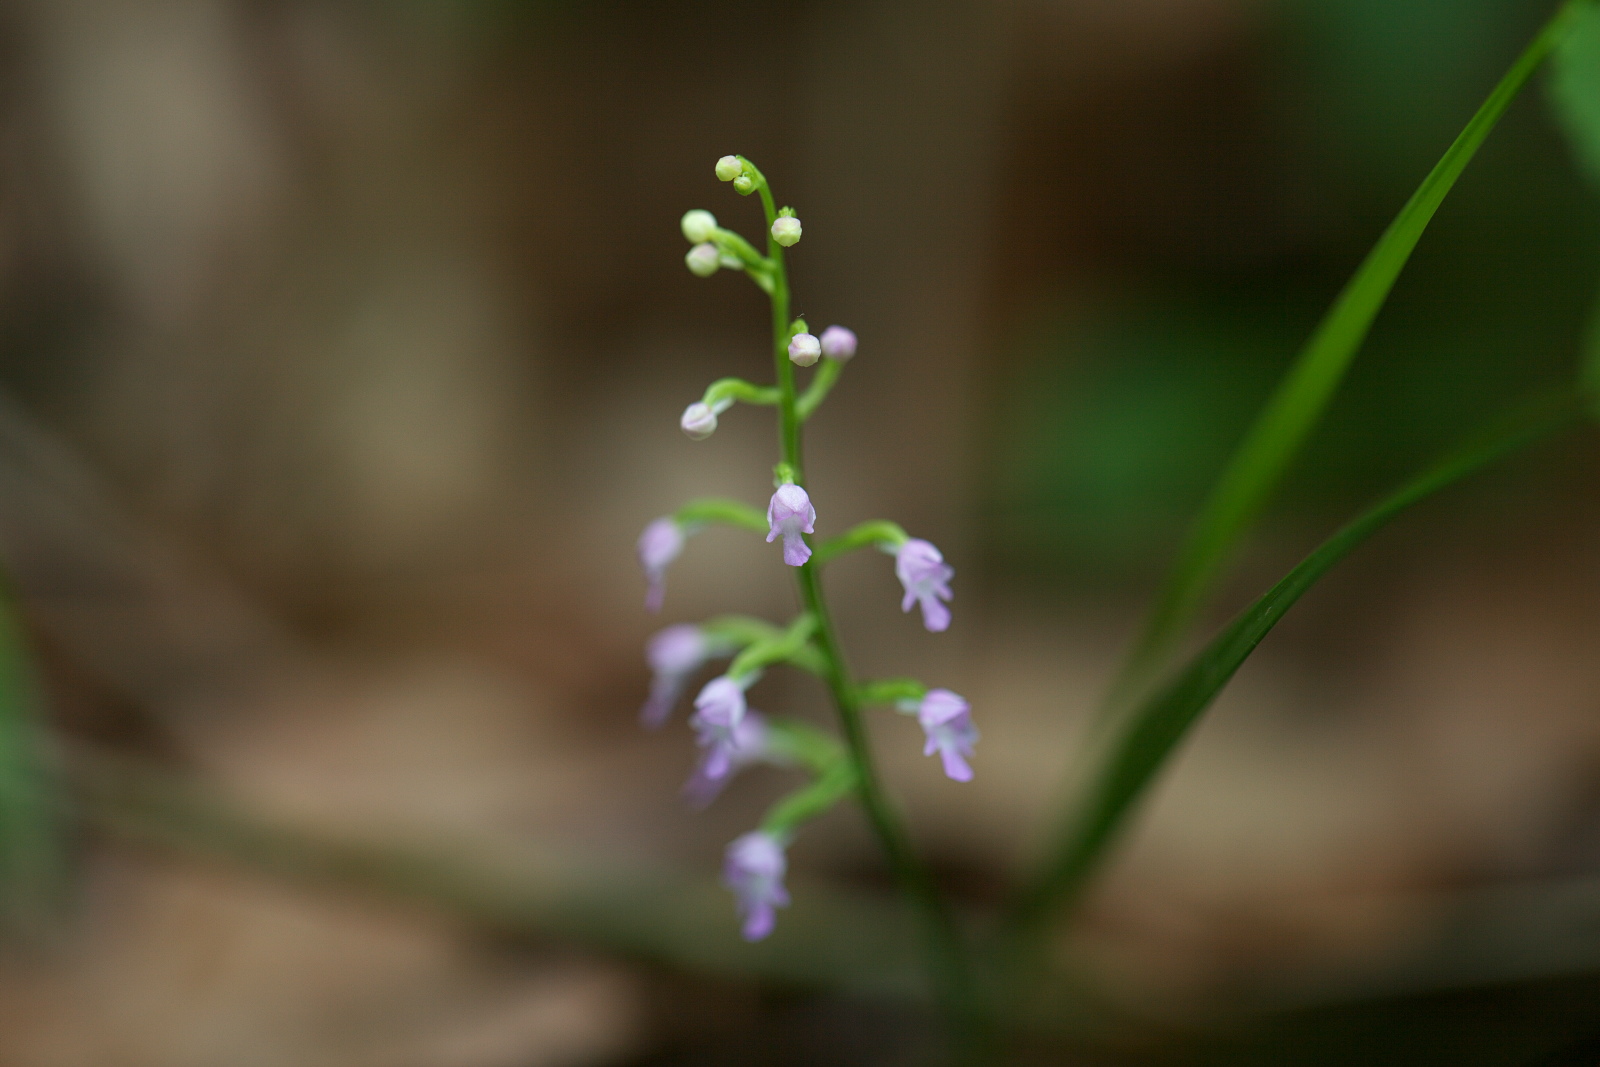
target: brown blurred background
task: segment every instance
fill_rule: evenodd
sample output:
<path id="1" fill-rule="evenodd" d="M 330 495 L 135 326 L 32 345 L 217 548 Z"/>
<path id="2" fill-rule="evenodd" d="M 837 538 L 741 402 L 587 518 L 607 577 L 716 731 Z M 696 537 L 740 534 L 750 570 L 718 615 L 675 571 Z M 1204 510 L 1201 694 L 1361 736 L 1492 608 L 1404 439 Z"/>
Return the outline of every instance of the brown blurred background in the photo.
<path id="1" fill-rule="evenodd" d="M 631 542 L 645 522 L 694 494 L 764 498 L 773 445 L 768 412 L 740 408 L 702 445 L 678 433 L 676 415 L 714 376 L 765 372 L 764 300 L 736 275 L 689 276 L 676 220 L 693 206 L 756 234 L 758 211 L 712 178 L 713 160 L 733 150 L 756 159 L 806 225 L 792 260 L 798 313 L 855 328 L 862 351 L 808 437 L 821 531 L 882 515 L 939 544 L 958 571 L 955 627 L 934 638 L 901 613 L 890 566 L 874 553 L 840 562 L 830 580 L 854 663 L 865 675 L 913 673 L 969 695 L 984 735 L 971 787 L 944 781 L 904 720 L 878 731 L 890 777 L 939 869 L 968 904 L 990 904 L 1048 825 L 1074 736 L 1211 476 L 1342 281 L 1547 11 L 1537 0 L 708 0 L 10 0 L 0 12 L 0 542 L 31 631 L 63 751 L 161 771 L 272 825 L 510 862 L 536 855 L 712 882 L 721 852 L 788 780 L 752 773 L 703 816 L 677 803 L 693 754 L 687 731 L 637 732 L 647 618 Z M 1600 517 L 1593 438 L 1571 435 L 1407 516 L 1308 597 L 1235 682 L 1168 778 L 1063 950 L 1082 987 L 1040 1062 L 1593 1063 L 1600 1006 Z M 927 1052 L 927 1022 L 899 1001 L 673 968 L 541 933 L 539 907 L 520 930 L 352 876 L 335 884 L 134 832 L 108 801 L 77 826 L 71 903 L 51 931 L 7 948 L 0 980 L 0 1065 L 518 1067 L 549 1064 L 903 1063 Z M 1267 584 L 1341 518 L 1510 397 L 1571 373 L 1600 266 L 1596 211 L 1540 98 L 1530 89 L 1444 206 L 1319 436 L 1241 564 L 1213 622 Z M 754 538 L 720 530 L 696 539 L 671 575 L 665 621 L 793 610 L 786 574 Z M 792 854 L 798 878 L 874 895 L 885 882 L 859 817 L 841 810 L 806 831 Z M 764 709 L 821 715 L 813 686 L 776 673 L 751 695 Z"/>

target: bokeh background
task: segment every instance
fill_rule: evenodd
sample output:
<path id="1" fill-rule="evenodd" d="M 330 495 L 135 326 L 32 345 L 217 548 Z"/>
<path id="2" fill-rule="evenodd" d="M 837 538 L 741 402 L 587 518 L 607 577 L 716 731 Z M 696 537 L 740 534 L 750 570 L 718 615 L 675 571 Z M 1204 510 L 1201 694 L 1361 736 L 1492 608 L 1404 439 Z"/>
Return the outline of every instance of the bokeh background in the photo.
<path id="1" fill-rule="evenodd" d="M 971 697 L 984 735 L 973 785 L 944 781 L 906 720 L 878 723 L 887 772 L 944 879 L 973 908 L 992 904 L 1049 827 L 1076 737 L 1211 477 L 1344 279 L 1549 10 L 1536 0 L 11 0 L 0 10 L 0 548 L 28 630 L 56 748 L 71 786 L 70 874 L 48 920 L 29 921 L 0 955 L 0 1065 L 504 1067 L 559 1065 L 913 1063 L 929 1051 L 929 1022 L 890 990 L 855 994 L 751 974 L 737 943 L 677 957 L 653 942 L 680 897 L 733 928 L 715 877 L 723 849 L 789 781 L 752 773 L 703 815 L 678 803 L 693 754 L 687 730 L 637 731 L 649 632 L 631 543 L 645 522 L 697 494 L 765 498 L 773 444 L 768 412 L 738 409 L 705 444 L 683 438 L 675 418 L 713 376 L 765 373 L 765 302 L 739 276 L 691 277 L 676 220 L 691 206 L 757 234 L 758 209 L 713 180 L 712 162 L 733 150 L 755 158 L 806 225 L 791 261 L 800 314 L 856 329 L 862 350 L 809 435 L 821 529 L 887 516 L 939 544 L 958 571 L 955 627 L 935 638 L 901 613 L 888 562 L 869 552 L 829 571 L 845 638 L 863 674 L 916 674 Z M 1076 985 L 1039 1038 L 1038 1062 L 1590 1064 L 1600 1035 L 1600 495 L 1594 438 L 1574 434 L 1512 461 L 1404 517 L 1306 598 L 1231 686 L 1164 782 L 1060 949 Z M 1347 515 L 1509 399 L 1574 372 L 1600 273 L 1600 213 L 1536 84 L 1516 104 L 1436 218 L 1340 396 L 1209 617 L 1223 620 Z M 737 609 L 783 618 L 793 596 L 771 550 L 746 535 L 714 530 L 695 540 L 670 577 L 666 622 Z M 798 903 L 761 959 L 782 971 L 829 892 L 877 906 L 886 879 L 859 816 L 842 809 L 807 830 L 793 851 Z M 752 694 L 763 708 L 822 716 L 814 685 L 776 673 Z M 614 890 L 625 914 L 579 906 Z"/>

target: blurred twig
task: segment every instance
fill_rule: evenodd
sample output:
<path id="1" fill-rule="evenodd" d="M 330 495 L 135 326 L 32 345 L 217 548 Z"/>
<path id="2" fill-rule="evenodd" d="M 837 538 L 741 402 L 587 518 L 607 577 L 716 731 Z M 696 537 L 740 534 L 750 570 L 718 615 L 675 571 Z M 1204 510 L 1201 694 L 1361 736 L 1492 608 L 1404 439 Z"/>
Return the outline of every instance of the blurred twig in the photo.
<path id="1" fill-rule="evenodd" d="M 507 934 L 566 940 L 686 971 L 905 998 L 924 998 L 913 929 L 903 909 L 890 901 L 808 885 L 774 937 L 753 946 L 739 939 L 727 893 L 714 883 L 644 866 L 607 865 L 520 840 L 432 840 L 380 841 L 300 827 L 251 812 L 214 791 L 141 761 L 81 747 L 72 750 L 65 764 L 84 820 L 120 841 L 215 858 L 297 882 L 356 890 L 433 908 Z"/>

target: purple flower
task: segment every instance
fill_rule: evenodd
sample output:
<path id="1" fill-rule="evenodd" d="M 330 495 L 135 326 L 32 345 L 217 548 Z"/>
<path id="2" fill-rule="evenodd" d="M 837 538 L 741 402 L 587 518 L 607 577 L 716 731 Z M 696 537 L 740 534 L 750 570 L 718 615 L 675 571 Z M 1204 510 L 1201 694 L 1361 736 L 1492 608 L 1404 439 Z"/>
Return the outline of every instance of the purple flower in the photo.
<path id="1" fill-rule="evenodd" d="M 854 356 L 857 346 L 857 337 L 850 329 L 836 325 L 827 328 L 820 337 L 821 352 L 825 357 L 840 362 L 845 362 Z"/>
<path id="2" fill-rule="evenodd" d="M 735 774 L 748 767 L 771 758 L 768 743 L 770 734 L 765 720 L 753 709 L 748 711 L 733 729 L 727 745 L 720 748 L 708 747 L 690 778 L 683 787 L 683 791 L 691 806 L 697 810 L 707 807 L 718 795 Z M 708 770 L 717 751 L 726 751 L 727 765 L 722 774 L 714 776 Z"/>
<path id="3" fill-rule="evenodd" d="M 743 687 L 725 675 L 708 682 L 695 699 L 696 713 L 690 718 L 690 724 L 698 734 L 697 743 L 707 751 L 700 769 L 709 779 L 718 780 L 726 777 L 732 769 L 732 757 L 738 742 L 737 732 L 747 710 Z"/>
<path id="4" fill-rule="evenodd" d="M 788 346 L 788 355 L 791 362 L 801 367 L 809 367 L 815 364 L 822 354 L 822 348 L 818 338 L 808 333 L 803 332 L 794 335 L 791 339 Z"/>
<path id="5" fill-rule="evenodd" d="M 938 752 L 942 759 L 945 772 L 952 780 L 964 782 L 972 780 L 973 772 L 964 758 L 972 756 L 975 743 L 979 740 L 979 733 L 970 720 L 970 704 L 963 698 L 948 689 L 932 689 L 924 695 L 917 710 L 918 719 L 926 734 L 925 756 Z"/>
<path id="6" fill-rule="evenodd" d="M 682 692 L 685 683 L 713 654 L 712 644 L 698 627 L 690 624 L 679 624 L 659 631 L 648 641 L 646 655 L 653 674 L 649 697 L 640 712 L 640 721 L 648 728 L 657 728 L 665 722 Z"/>
<path id="7" fill-rule="evenodd" d="M 954 574 L 953 568 L 945 563 L 939 550 L 928 541 L 914 538 L 906 541 L 897 551 L 895 571 L 905 590 L 902 606 L 902 611 L 909 611 L 914 603 L 920 603 L 925 627 L 930 632 L 943 632 L 950 625 L 951 613 L 941 600 L 948 601 L 953 597 L 948 585 Z"/>
<path id="8" fill-rule="evenodd" d="M 805 490 L 798 485 L 788 484 L 779 487 L 771 499 L 767 515 L 770 531 L 766 539 L 769 544 L 781 536 L 783 540 L 783 557 L 786 565 L 801 566 L 810 558 L 812 551 L 802 538 L 801 533 L 813 533 L 816 513 Z"/>
<path id="9" fill-rule="evenodd" d="M 786 870 L 786 860 L 782 844 L 772 835 L 762 831 L 755 831 L 742 836 L 731 843 L 725 853 L 724 882 L 736 895 L 738 908 L 744 917 L 742 933 L 746 941 L 760 941 L 771 933 L 775 924 L 774 908 L 787 906 L 791 900 L 782 883 Z"/>
<path id="10" fill-rule="evenodd" d="M 657 612 L 661 609 L 664 593 L 665 569 L 681 554 L 685 541 L 685 533 L 676 520 L 670 516 L 660 518 L 650 523 L 641 534 L 637 543 L 637 552 L 648 583 L 648 588 L 645 603 L 648 611 Z"/>

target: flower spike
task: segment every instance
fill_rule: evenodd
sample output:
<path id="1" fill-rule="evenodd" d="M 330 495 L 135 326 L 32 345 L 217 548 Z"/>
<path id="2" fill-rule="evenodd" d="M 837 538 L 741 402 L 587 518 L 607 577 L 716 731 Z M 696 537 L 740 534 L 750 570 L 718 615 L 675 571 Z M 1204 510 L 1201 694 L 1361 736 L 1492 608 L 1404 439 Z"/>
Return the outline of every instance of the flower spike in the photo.
<path id="1" fill-rule="evenodd" d="M 660 611 L 663 601 L 666 568 L 682 553 L 685 542 L 685 532 L 675 518 L 669 516 L 655 519 L 642 532 L 637 542 L 637 553 L 648 583 L 645 607 L 652 613 Z"/>
<path id="2" fill-rule="evenodd" d="M 804 487 L 792 484 L 786 484 L 778 487 L 771 500 L 767 514 L 770 530 L 766 539 L 769 544 L 781 536 L 783 540 L 783 556 L 785 564 L 797 567 L 805 564 L 813 552 L 802 538 L 801 533 L 814 533 L 815 510 Z"/>
<path id="3" fill-rule="evenodd" d="M 744 916 L 742 935 L 746 941 L 761 941 L 771 933 L 775 925 L 775 908 L 787 906 L 791 900 L 783 885 L 786 863 L 783 844 L 774 836 L 762 831 L 755 831 L 742 836 L 730 844 L 726 852 L 724 882 L 734 892 L 739 910 Z"/>
<path id="4" fill-rule="evenodd" d="M 953 780 L 965 783 L 973 778 L 973 771 L 964 758 L 972 756 L 979 733 L 971 721 L 969 702 L 948 689 L 932 689 L 925 694 L 917 709 L 918 719 L 926 734 L 925 756 L 939 752 L 946 775 Z"/>
<path id="5" fill-rule="evenodd" d="M 910 538 L 896 549 L 896 574 L 905 589 L 901 611 L 909 611 L 914 603 L 920 603 L 924 624 L 928 632 L 943 632 L 951 623 L 951 611 L 940 601 L 950 601 L 953 595 L 948 585 L 955 570 L 943 561 L 942 555 L 936 547 L 926 540 Z"/>

